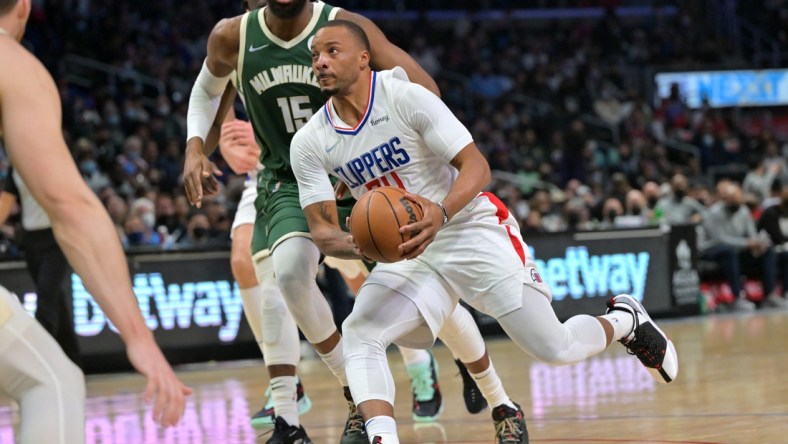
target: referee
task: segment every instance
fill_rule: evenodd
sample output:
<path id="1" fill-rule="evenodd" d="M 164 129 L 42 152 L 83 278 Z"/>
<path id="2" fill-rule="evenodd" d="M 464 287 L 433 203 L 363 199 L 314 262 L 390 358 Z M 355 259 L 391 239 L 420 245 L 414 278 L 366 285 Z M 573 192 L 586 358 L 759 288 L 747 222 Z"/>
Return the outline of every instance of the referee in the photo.
<path id="1" fill-rule="evenodd" d="M 65 353 L 78 367 L 83 368 L 73 322 L 72 293 L 66 290 L 68 284 L 66 280 L 70 273 L 70 267 L 54 236 L 48 216 L 31 194 L 17 172 L 10 168 L 0 200 L 0 224 L 6 222 L 15 199 L 20 203 L 23 233 L 22 240 L 25 261 L 29 272 L 34 280 L 37 297 L 37 306 L 35 317 L 48 333 L 53 336 Z"/>

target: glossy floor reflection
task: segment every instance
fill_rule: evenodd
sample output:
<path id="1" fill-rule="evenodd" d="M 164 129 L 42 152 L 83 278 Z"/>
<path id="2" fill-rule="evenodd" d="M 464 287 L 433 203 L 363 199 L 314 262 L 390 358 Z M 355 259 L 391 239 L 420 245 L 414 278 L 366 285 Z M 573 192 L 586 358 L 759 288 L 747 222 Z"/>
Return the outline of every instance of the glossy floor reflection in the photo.
<path id="1" fill-rule="evenodd" d="M 761 312 L 743 316 L 717 316 L 660 322 L 676 344 L 680 359 L 679 379 L 669 385 L 658 384 L 618 344 L 596 358 L 571 366 L 553 367 L 532 361 L 504 338 L 487 342 L 496 366 L 511 397 L 524 406 L 532 443 L 788 443 L 788 312 Z M 108 444 L 265 443 L 269 436 L 252 430 L 247 419 L 263 405 L 267 380 L 261 361 L 192 366 L 178 369 L 184 380 L 195 389 L 181 426 L 163 431 L 151 423 L 150 412 L 142 400 L 143 379 L 130 374 L 89 377 L 88 381 L 87 442 Z M 488 410 L 477 415 L 466 414 L 461 395 L 461 382 L 447 350 L 439 345 L 435 352 L 441 364 L 440 376 L 446 407 L 442 417 L 434 424 L 415 424 L 410 417 L 409 384 L 400 358 L 395 352 L 390 355 L 399 393 L 396 408 L 402 443 L 493 443 L 493 427 Z M 301 419 L 314 443 L 329 444 L 338 442 L 347 411 L 338 385 L 320 360 L 310 357 L 304 359 L 298 370 L 314 408 Z M 16 409 L 0 400 L 0 444 L 13 443 L 13 427 L 18 419 Z"/>

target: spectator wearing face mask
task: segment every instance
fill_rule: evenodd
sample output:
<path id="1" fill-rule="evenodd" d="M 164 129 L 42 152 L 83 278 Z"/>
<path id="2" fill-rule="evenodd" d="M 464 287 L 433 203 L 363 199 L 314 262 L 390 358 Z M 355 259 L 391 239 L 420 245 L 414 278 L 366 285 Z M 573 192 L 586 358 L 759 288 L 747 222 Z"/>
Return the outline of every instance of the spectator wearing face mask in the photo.
<path id="1" fill-rule="evenodd" d="M 624 210 L 620 200 L 611 196 L 605 200 L 603 204 L 602 215 L 603 213 L 602 220 L 598 222 L 597 228 L 603 229 L 614 228 L 614 221 L 620 216 L 624 215 Z"/>
<path id="2" fill-rule="evenodd" d="M 765 295 L 771 296 L 775 289 L 777 258 L 770 241 L 758 235 L 755 223 L 748 210 L 743 204 L 743 194 L 739 184 L 728 182 L 719 186 L 720 200 L 707 211 L 703 221 L 703 226 L 706 238 L 700 254 L 701 259 L 716 262 L 722 269 L 723 275 L 729 279 L 729 284 L 736 298 L 732 308 L 739 311 L 753 311 L 756 305 L 746 299 L 746 295 L 742 288 L 741 281 L 743 266 L 756 267 L 760 272 Z"/>
<path id="3" fill-rule="evenodd" d="M 76 156 L 79 172 L 89 187 L 96 193 L 105 188 L 111 186 L 111 182 L 106 174 L 99 170 L 99 166 L 94 153 L 95 149 L 94 145 L 86 139 L 79 139 L 76 144 Z"/>
<path id="4" fill-rule="evenodd" d="M 788 184 L 783 184 L 780 191 L 778 203 L 765 209 L 758 222 L 758 229 L 766 232 L 777 251 L 778 259 L 777 261 L 781 277 L 783 297 L 773 295 L 766 301 L 771 305 L 786 308 L 788 308 Z"/>
<path id="5" fill-rule="evenodd" d="M 177 248 L 203 248 L 217 245 L 217 241 L 210 236 L 210 222 L 208 217 L 202 210 L 192 213 L 188 221 L 185 236 L 180 239 L 177 243 Z"/>
<path id="6" fill-rule="evenodd" d="M 695 224 L 700 223 L 706 210 L 702 204 L 688 195 L 689 187 L 687 179 L 683 174 L 677 174 L 672 177 L 670 183 L 671 193 L 658 200 L 656 207 L 661 210 L 663 221 L 670 225 Z"/>
<path id="7" fill-rule="evenodd" d="M 649 181 L 644 184 L 642 188 L 642 192 L 646 200 L 647 206 L 649 210 L 655 210 L 657 204 L 661 196 L 661 192 L 660 185 L 653 181 Z"/>
<path id="8" fill-rule="evenodd" d="M 647 225 L 651 217 L 651 210 L 648 208 L 646 200 L 642 192 L 633 188 L 626 195 L 626 213 L 613 219 L 615 227 L 641 227 Z"/>
<path id="9" fill-rule="evenodd" d="M 129 211 L 129 216 L 126 221 L 125 226 L 126 237 L 128 242 L 129 247 L 159 246 L 162 240 L 155 226 L 156 221 L 155 208 L 154 204 L 150 199 L 144 198 L 139 198 L 132 202 Z"/>

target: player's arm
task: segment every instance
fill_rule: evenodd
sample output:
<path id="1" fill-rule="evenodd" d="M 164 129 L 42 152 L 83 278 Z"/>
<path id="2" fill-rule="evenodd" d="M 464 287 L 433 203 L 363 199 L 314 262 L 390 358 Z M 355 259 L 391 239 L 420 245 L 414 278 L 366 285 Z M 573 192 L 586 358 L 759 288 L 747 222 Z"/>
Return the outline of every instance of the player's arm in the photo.
<path id="1" fill-rule="evenodd" d="M 490 168 L 486 159 L 476 146 L 469 132 L 441 100 L 417 85 L 407 85 L 407 91 L 400 101 L 397 110 L 406 122 L 420 133 L 429 149 L 455 167 L 459 173 L 447 196 L 440 202 L 433 202 L 421 196 L 409 195 L 411 199 L 417 201 L 425 212 L 421 221 L 401 227 L 400 231 L 415 236 L 399 246 L 399 251 L 406 258 L 413 258 L 422 253 L 432 241 L 443 224 L 444 209 L 449 220 L 476 197 L 491 180 Z"/>
<path id="2" fill-rule="evenodd" d="M 87 289 L 119 331 L 127 347 L 127 353 L 133 365 L 149 379 L 145 395 L 146 401 L 156 396 L 154 415 L 164 426 L 176 424 L 184 411 L 186 395 L 191 392 L 177 378 L 156 344 L 141 314 L 137 300 L 132 290 L 127 264 L 117 234 L 107 213 L 94 193 L 89 189 L 80 175 L 63 139 L 61 125 L 61 105 L 54 82 L 41 63 L 19 45 L 11 46 L 0 41 L 0 59 L 15 61 L 6 64 L 0 72 L 0 111 L 4 139 L 11 161 L 35 198 L 49 215 L 55 237 L 70 263 L 83 280 Z"/>
<path id="3" fill-rule="evenodd" d="M 309 126 L 305 126 L 295 134 L 291 142 L 291 165 L 298 184 L 300 201 L 309 226 L 310 232 L 313 240 L 324 255 L 348 259 L 358 259 L 363 257 L 353 241 L 351 235 L 340 227 L 333 187 L 317 153 L 322 148 L 309 131 Z"/>
<path id="4" fill-rule="evenodd" d="M 440 92 L 436 83 L 428 73 L 406 52 L 389 41 L 385 35 L 375 23 L 363 16 L 343 9 L 338 12 L 336 18 L 351 21 L 359 25 L 366 33 L 370 43 L 371 51 L 371 58 L 370 63 L 373 69 L 380 70 L 391 69 L 398 66 L 403 68 L 412 82 L 422 85 L 440 98 Z"/>
<path id="5" fill-rule="evenodd" d="M 313 240 L 323 254 L 334 257 L 345 259 L 360 259 L 364 258 L 360 251 L 356 246 L 350 233 L 343 231 L 338 222 L 338 214 L 335 200 L 317 202 L 309 205 L 304 208 L 304 213 L 306 217 Z"/>
<path id="6" fill-rule="evenodd" d="M 228 83 L 222 95 L 216 116 L 206 137 L 202 151 L 205 156 L 210 156 L 218 145 L 220 140 L 222 125 L 236 120 L 233 104 L 236 96 L 236 91 L 234 86 L 230 83 Z"/>
<path id="7" fill-rule="evenodd" d="M 187 197 L 192 204 L 200 206 L 203 195 L 218 192 L 218 185 L 214 176 L 222 173 L 207 159 L 206 153 L 211 153 L 216 144 L 210 146 L 206 144 L 209 132 L 215 121 L 220 108 L 221 98 L 226 91 L 231 75 L 237 64 L 237 57 L 239 45 L 241 16 L 222 20 L 213 29 L 208 39 L 206 59 L 192 89 L 187 117 L 187 143 L 184 167 L 184 184 Z"/>

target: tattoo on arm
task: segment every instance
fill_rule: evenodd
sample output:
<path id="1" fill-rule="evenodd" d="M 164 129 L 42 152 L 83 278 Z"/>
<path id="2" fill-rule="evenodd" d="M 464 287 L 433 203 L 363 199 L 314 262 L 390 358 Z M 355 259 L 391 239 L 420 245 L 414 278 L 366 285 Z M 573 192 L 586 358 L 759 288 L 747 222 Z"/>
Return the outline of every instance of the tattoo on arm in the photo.
<path id="1" fill-rule="evenodd" d="M 324 221 L 334 224 L 336 222 L 332 211 L 330 211 L 330 205 L 322 201 L 319 205 L 320 216 L 322 217 Z"/>

